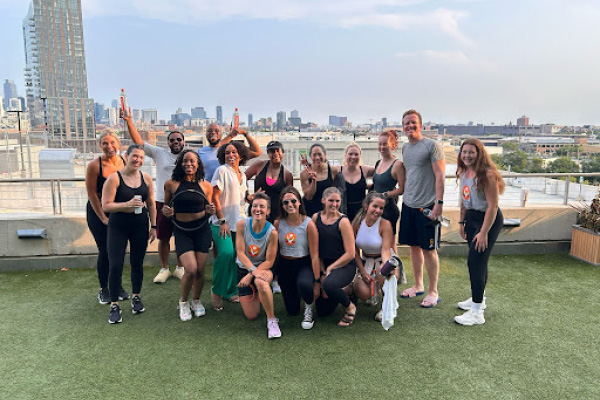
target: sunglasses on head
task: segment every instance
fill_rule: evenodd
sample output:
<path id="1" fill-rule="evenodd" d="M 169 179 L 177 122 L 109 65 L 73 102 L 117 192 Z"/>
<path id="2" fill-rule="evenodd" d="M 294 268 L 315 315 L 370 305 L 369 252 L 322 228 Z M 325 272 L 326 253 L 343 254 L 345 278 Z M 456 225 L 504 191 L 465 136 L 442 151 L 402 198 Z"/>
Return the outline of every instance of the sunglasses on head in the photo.
<path id="1" fill-rule="evenodd" d="M 287 206 L 290 203 L 294 205 L 298 202 L 298 200 L 294 198 L 295 199 L 287 200 L 283 200 L 283 205 Z"/>

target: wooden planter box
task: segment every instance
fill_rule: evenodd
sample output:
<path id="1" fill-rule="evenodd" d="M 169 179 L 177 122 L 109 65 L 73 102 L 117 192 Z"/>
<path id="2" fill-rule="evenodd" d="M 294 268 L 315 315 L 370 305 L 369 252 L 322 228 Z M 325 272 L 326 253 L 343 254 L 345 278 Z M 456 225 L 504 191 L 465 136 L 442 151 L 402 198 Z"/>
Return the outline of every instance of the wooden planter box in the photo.
<path id="1" fill-rule="evenodd" d="M 600 234 L 591 231 L 578 225 L 573 225 L 572 238 L 570 254 L 573 257 L 597 266 L 600 265 Z"/>

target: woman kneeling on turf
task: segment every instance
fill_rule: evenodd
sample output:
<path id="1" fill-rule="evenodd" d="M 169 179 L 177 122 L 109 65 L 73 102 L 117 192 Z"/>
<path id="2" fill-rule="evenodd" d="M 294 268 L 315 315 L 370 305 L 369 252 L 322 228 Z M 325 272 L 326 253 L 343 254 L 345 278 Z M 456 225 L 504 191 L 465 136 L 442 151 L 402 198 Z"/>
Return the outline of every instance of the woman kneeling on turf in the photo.
<path id="1" fill-rule="evenodd" d="M 394 247 L 394 236 L 391 223 L 382 217 L 386 204 L 387 199 L 381 193 L 371 192 L 366 197 L 360 210 L 352 223 L 356 238 L 356 255 L 355 260 L 358 267 L 358 273 L 354 280 L 353 286 L 354 292 L 359 299 L 367 301 L 377 296 L 383 285 L 385 279 L 380 273 L 381 265 L 387 261 L 391 255 L 390 249 Z M 375 317 L 376 320 L 381 321 L 383 311 L 379 310 Z M 394 271 L 398 275 L 398 268 Z"/>
<path id="2" fill-rule="evenodd" d="M 250 321 L 257 318 L 260 312 L 260 304 L 264 309 L 267 317 L 268 339 L 281 337 L 278 321 L 274 314 L 273 295 L 270 284 L 273 278 L 271 270 L 277 253 L 277 243 L 278 239 L 277 232 L 274 227 L 266 218 L 270 211 L 270 201 L 268 196 L 261 192 L 255 193 L 250 206 L 251 217 L 242 220 L 237 223 L 236 247 L 238 270 L 238 287 L 241 305 L 245 315 Z"/>
<path id="3" fill-rule="evenodd" d="M 200 297 L 204 284 L 204 267 L 212 239 L 210 226 L 206 215 L 214 213 L 214 205 L 210 204 L 208 199 L 212 198 L 212 186 L 204 179 L 204 168 L 199 156 L 194 150 L 185 150 L 178 156 L 172 175 L 172 179 L 165 182 L 165 205 L 161 210 L 166 217 L 173 218 L 176 251 L 185 272 L 181 280 L 181 298 L 179 304 L 179 313 L 181 321 L 188 321 L 192 319 L 192 311 L 196 317 L 205 316 L 205 308 L 201 302 Z M 188 299 L 191 288 L 193 291 L 191 305 Z"/>

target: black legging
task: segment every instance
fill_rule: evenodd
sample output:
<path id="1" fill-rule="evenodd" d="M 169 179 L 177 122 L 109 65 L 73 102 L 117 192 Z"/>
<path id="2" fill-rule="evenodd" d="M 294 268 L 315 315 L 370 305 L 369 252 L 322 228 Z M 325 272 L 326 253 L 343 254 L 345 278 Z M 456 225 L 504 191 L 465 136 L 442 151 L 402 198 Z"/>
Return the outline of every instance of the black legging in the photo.
<path id="1" fill-rule="evenodd" d="M 141 290 L 143 278 L 143 263 L 147 247 L 149 235 L 149 224 L 147 211 L 144 207 L 142 214 L 126 213 L 112 213 L 109 218 L 108 233 L 109 281 L 109 290 L 112 303 L 118 301 L 119 294 L 122 282 L 123 265 L 128 241 L 130 245 L 130 256 L 131 274 L 132 294 L 139 294 Z"/>
<path id="2" fill-rule="evenodd" d="M 314 275 L 311 266 L 311 260 L 310 255 L 302 258 L 292 260 L 279 257 L 277 262 L 278 266 L 278 281 L 280 285 L 286 310 L 289 315 L 298 315 L 300 308 L 300 300 L 303 299 L 306 304 L 312 304 L 313 300 L 313 285 Z"/>
<path id="3" fill-rule="evenodd" d="M 338 304 L 342 304 L 346 309 L 350 304 L 350 300 L 343 288 L 350 284 L 353 280 L 355 276 L 357 267 L 355 260 L 353 260 L 343 267 L 335 269 L 328 276 L 322 280 L 322 288 L 327 296 L 327 299 L 320 297 L 316 300 L 316 308 L 318 316 L 327 316 L 333 313 Z M 323 260 L 325 268 L 330 265 L 336 260 Z"/>
<path id="4" fill-rule="evenodd" d="M 86 215 L 87 223 L 96 243 L 98 249 L 97 266 L 97 273 L 100 286 L 103 290 L 108 288 L 109 267 L 109 259 L 107 249 L 107 236 L 108 228 L 98 217 L 94 211 L 89 200 L 86 209 Z"/>
<path id="5" fill-rule="evenodd" d="M 473 210 L 467 210 L 465 217 L 465 231 L 469 247 L 468 260 L 467 260 L 470 278 L 472 295 L 472 299 L 474 303 L 482 303 L 488 275 L 488 261 L 495 243 L 503 226 L 503 215 L 500 209 L 498 209 L 496 218 L 488 234 L 488 248 L 483 252 L 478 252 L 475 248 L 475 244 L 472 243 L 473 239 L 480 231 L 484 220 L 485 212 Z"/>
<path id="6" fill-rule="evenodd" d="M 395 237 L 397 230 L 397 224 L 400 214 L 400 212 L 397 203 L 398 197 L 394 197 L 387 200 L 382 216 L 383 218 L 388 220 L 391 223 L 394 236 Z"/>

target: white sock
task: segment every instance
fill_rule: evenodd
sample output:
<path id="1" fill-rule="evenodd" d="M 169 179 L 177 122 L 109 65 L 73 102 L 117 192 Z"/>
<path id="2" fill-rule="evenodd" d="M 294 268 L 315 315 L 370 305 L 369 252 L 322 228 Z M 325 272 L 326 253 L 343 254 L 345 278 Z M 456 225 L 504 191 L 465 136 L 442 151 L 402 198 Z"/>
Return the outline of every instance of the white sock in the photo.
<path id="1" fill-rule="evenodd" d="M 168 271 L 170 269 L 168 267 L 165 267 L 161 268 L 161 271 L 165 271 L 164 270 Z"/>
<path id="2" fill-rule="evenodd" d="M 176 269 L 184 269 L 184 267 L 177 266 Z"/>

